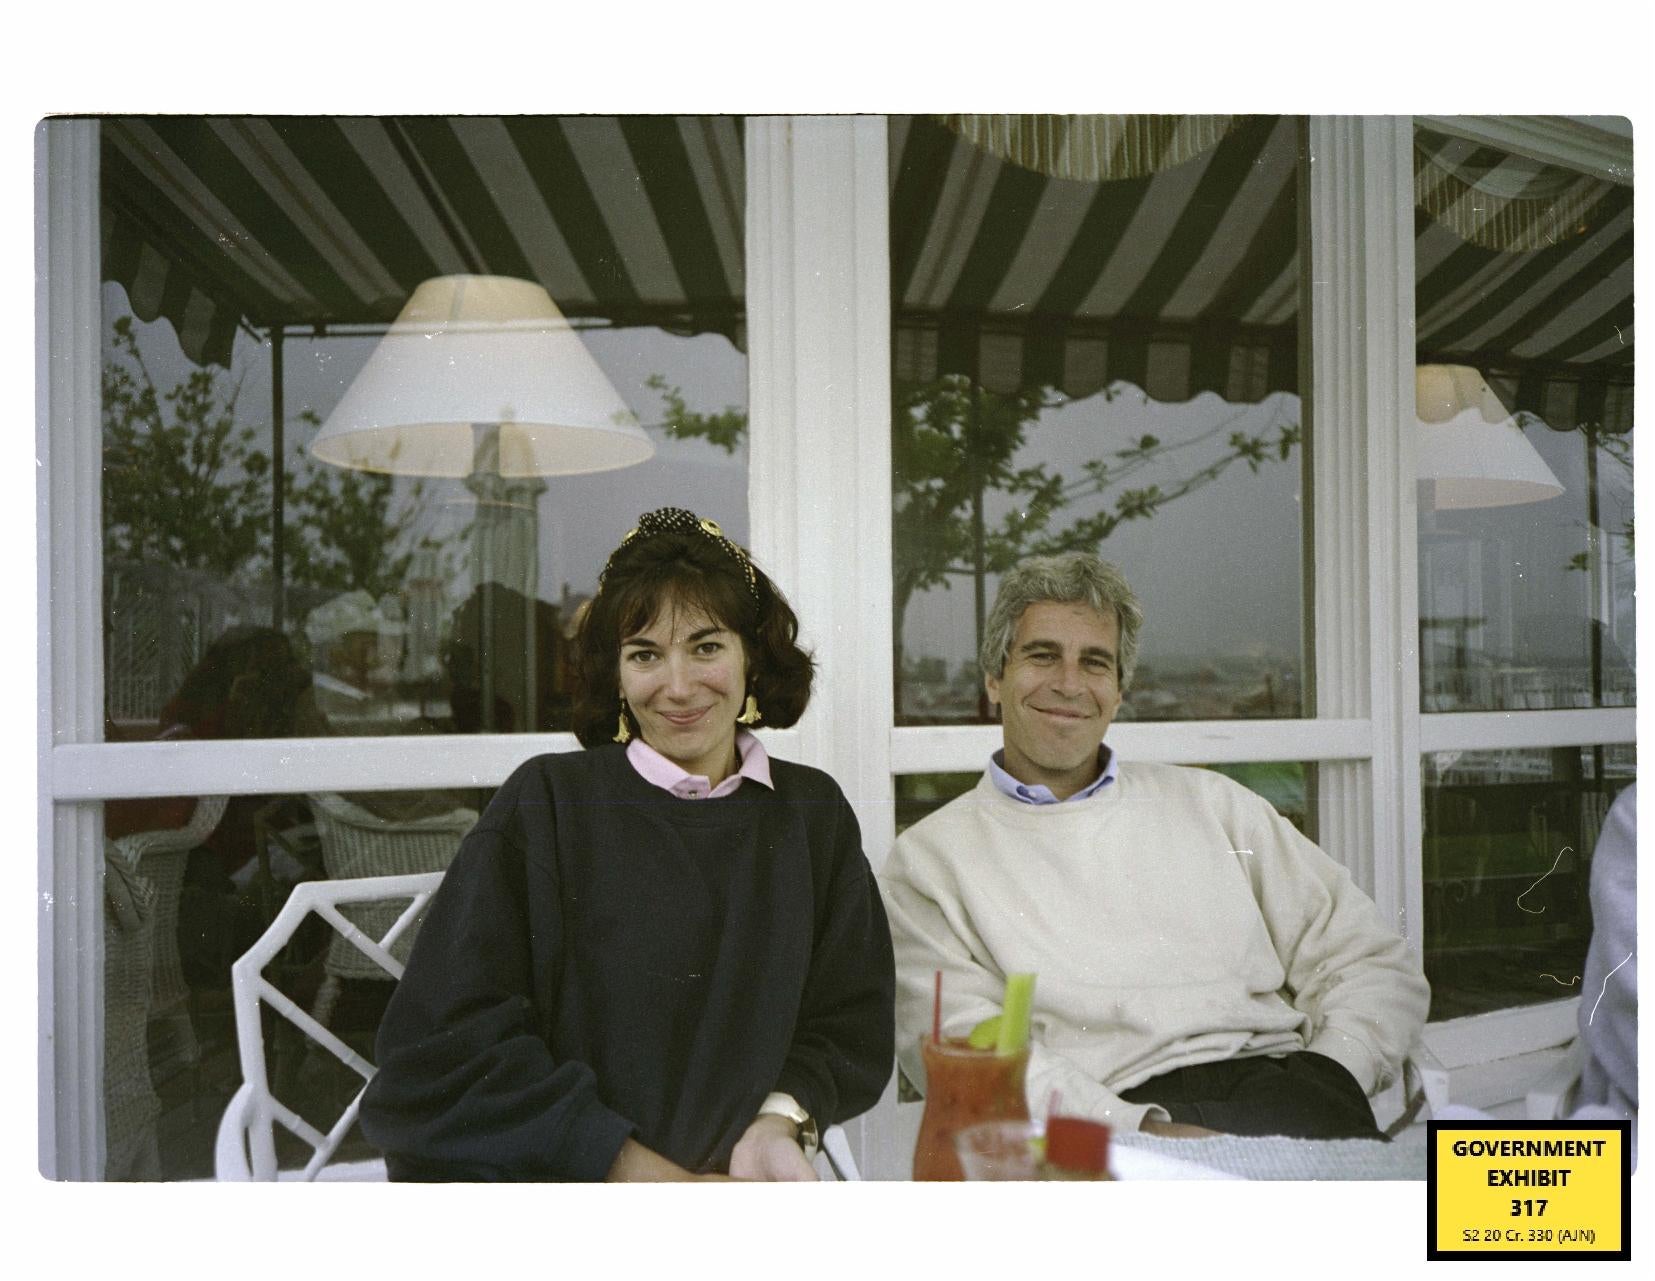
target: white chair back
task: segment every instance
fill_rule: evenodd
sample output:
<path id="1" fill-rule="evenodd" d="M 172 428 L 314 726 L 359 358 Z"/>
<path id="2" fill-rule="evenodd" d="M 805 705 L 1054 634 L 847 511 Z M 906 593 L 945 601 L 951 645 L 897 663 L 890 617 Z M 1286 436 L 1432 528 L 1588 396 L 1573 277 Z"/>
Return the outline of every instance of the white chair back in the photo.
<path id="1" fill-rule="evenodd" d="M 299 883 L 264 935 L 232 967 L 232 993 L 243 1082 L 227 1108 L 218 1131 L 214 1162 L 219 1180 L 317 1179 L 356 1120 L 362 1091 L 375 1072 L 374 1066 L 263 976 L 266 966 L 278 956 L 304 920 L 313 913 L 331 924 L 340 939 L 393 981 L 401 979 L 404 964 L 391 952 L 398 939 L 414 924 L 442 881 L 441 871 L 399 876 Z M 362 1077 L 362 1084 L 338 1119 L 324 1133 L 273 1096 L 267 1071 L 261 1009 L 265 1004 L 284 1017 L 316 1044 Z M 409 904 L 378 938 L 365 933 L 339 911 L 342 905 L 405 898 Z M 312 1155 L 300 1172 L 278 1172 L 275 1144 L 277 1124 L 311 1146 Z"/>

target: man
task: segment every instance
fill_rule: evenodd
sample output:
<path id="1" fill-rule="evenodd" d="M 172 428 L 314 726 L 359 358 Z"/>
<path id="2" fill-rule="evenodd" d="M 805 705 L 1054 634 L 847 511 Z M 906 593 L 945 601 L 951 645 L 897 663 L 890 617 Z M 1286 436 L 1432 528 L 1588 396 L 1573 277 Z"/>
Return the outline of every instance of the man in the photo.
<path id="1" fill-rule="evenodd" d="M 1586 960 L 1577 1018 L 1583 1061 L 1573 1104 L 1578 1109 L 1591 1109 L 1589 1116 L 1632 1120 L 1635 1162 L 1638 1101 L 1637 1062 L 1637 967 L 1635 958 L 1637 914 L 1636 783 L 1624 788 L 1609 811 L 1591 859 L 1589 887 L 1593 929 Z"/>
<path id="2" fill-rule="evenodd" d="M 1036 1116 L 1053 1106 L 1127 1130 L 1189 1135 L 1214 1132 L 1379 1138 L 1367 1098 L 1395 1078 L 1424 1021 L 1429 991 L 1417 963 L 1344 870 L 1254 794 L 1213 771 L 1124 761 L 1101 743 L 1133 674 L 1142 611 L 1117 569 L 1086 554 L 1026 560 L 1005 576 L 986 625 L 980 658 L 989 700 L 1001 709 L 1004 744 L 975 788 L 901 834 L 883 878 L 896 953 L 898 1054 L 910 1080 L 924 1082 L 918 1042 L 931 1028 L 934 972 L 942 971 L 942 1032 L 960 1037 L 998 1010 L 1007 973 L 1037 972 L 1028 1093 Z"/>

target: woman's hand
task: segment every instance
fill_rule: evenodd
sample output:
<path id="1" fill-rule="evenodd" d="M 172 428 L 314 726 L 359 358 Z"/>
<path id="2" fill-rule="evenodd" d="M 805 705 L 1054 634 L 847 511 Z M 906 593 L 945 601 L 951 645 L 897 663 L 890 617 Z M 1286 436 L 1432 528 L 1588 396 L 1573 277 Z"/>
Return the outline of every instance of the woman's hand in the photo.
<path id="1" fill-rule="evenodd" d="M 730 1173 L 733 1178 L 766 1181 L 817 1181 L 818 1176 L 799 1145 L 795 1123 L 780 1115 L 764 1114 L 755 1118 L 736 1145 L 731 1156 Z"/>

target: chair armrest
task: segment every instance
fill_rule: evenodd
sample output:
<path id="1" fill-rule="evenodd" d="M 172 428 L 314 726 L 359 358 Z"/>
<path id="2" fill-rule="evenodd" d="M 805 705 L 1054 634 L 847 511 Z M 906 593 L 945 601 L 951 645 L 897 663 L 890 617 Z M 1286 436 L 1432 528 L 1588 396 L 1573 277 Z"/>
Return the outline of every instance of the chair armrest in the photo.
<path id="1" fill-rule="evenodd" d="M 232 1096 L 221 1118 L 215 1141 L 215 1178 L 222 1182 L 237 1182 L 252 1181 L 253 1176 L 246 1146 L 246 1137 L 254 1104 L 254 1088 L 244 1081 Z"/>
<path id="2" fill-rule="evenodd" d="M 846 1133 L 839 1123 L 828 1127 L 821 1136 L 821 1153 L 839 1181 L 861 1181 L 861 1177 L 854 1160 Z"/>

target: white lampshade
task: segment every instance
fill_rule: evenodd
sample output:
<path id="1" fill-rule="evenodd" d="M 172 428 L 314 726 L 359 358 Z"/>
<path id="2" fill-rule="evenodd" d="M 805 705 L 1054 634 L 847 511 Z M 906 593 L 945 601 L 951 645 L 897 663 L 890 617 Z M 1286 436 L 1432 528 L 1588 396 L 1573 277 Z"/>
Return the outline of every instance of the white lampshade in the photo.
<path id="1" fill-rule="evenodd" d="M 1416 368 L 1417 479 L 1432 482 L 1433 504 L 1437 510 L 1484 508 L 1533 502 L 1556 497 L 1564 488 L 1482 376 L 1472 367 L 1456 365 L 1423 365 Z"/>
<path id="2" fill-rule="evenodd" d="M 536 283 L 507 277 L 458 275 L 435 278 L 420 284 L 311 444 L 312 454 L 332 464 L 357 469 L 417 476 L 465 476 L 473 472 L 478 427 L 497 427 L 498 475 L 516 477 L 591 473 L 642 463 L 654 454 L 653 443 L 544 288 Z"/>

